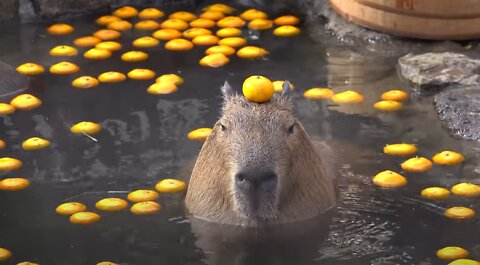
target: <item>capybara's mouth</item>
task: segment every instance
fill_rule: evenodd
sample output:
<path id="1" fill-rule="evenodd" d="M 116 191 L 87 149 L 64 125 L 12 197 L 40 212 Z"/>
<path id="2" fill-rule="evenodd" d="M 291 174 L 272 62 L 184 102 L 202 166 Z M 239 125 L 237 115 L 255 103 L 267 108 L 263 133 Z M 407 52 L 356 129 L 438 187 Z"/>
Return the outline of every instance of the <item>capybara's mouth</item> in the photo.
<path id="1" fill-rule="evenodd" d="M 267 193 L 253 192 L 250 194 L 236 194 L 236 211 L 242 216 L 249 219 L 254 219 L 260 221 L 272 220 L 276 218 L 276 196 L 272 193 Z"/>

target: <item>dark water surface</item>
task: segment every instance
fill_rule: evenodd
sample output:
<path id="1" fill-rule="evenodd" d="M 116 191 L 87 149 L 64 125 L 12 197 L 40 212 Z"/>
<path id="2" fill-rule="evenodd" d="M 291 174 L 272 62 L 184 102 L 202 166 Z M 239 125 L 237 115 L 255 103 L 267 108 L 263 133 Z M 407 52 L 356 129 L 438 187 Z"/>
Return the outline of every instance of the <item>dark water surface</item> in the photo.
<path id="1" fill-rule="evenodd" d="M 81 57 L 85 49 L 79 48 L 79 56 L 67 59 L 80 65 L 82 71 L 72 76 L 41 75 L 28 92 L 43 100 L 42 107 L 28 112 L 18 111 L 13 115 L 0 117 L 0 137 L 9 145 L 0 155 L 18 158 L 24 162 L 22 169 L 7 174 L 1 173 L 0 177 L 23 177 L 31 180 L 31 187 L 21 192 L 0 192 L 0 246 L 11 250 L 15 255 L 5 265 L 27 260 L 43 264 L 92 264 L 104 260 L 125 264 L 390 264 L 448 264 L 435 258 L 436 249 L 449 245 L 458 245 L 469 249 L 473 258 L 480 258 L 478 217 L 468 221 L 456 221 L 443 218 L 442 213 L 446 207 L 460 205 L 480 210 L 478 200 L 453 197 L 444 202 L 432 202 L 419 197 L 420 190 L 429 186 L 450 186 L 463 181 L 471 181 L 477 175 L 478 145 L 452 138 L 439 122 L 430 97 L 415 97 L 406 103 L 405 109 L 396 113 L 380 113 L 371 107 L 382 92 L 391 89 L 408 89 L 396 76 L 395 61 L 370 55 L 365 56 L 345 50 L 332 40 L 313 42 L 305 28 L 300 36 L 289 39 L 275 38 L 270 31 L 252 35 L 244 31 L 250 42 L 271 51 L 265 59 L 253 61 L 232 57 L 232 62 L 219 69 L 203 68 L 197 64 L 205 49 L 197 47 L 188 52 L 174 53 L 163 49 L 163 45 L 149 49 L 150 60 L 139 63 L 124 63 L 119 58 L 119 54 L 129 50 L 132 39 L 146 34 L 138 32 L 125 33 L 121 40 L 124 48 L 106 61 L 93 61 Z M 101 213 L 102 221 L 90 226 L 71 225 L 66 217 L 57 215 L 54 210 L 60 203 L 73 200 L 86 203 L 90 210 L 94 210 L 94 203 L 101 198 L 113 196 L 125 197 L 130 190 L 153 187 L 162 178 L 178 178 L 188 181 L 188 171 L 202 144 L 186 139 L 186 134 L 192 129 L 212 126 L 219 114 L 220 99 L 219 88 L 226 79 L 239 91 L 243 80 L 253 74 L 265 75 L 274 80 L 290 79 L 296 87 L 293 99 L 298 117 L 313 138 L 329 141 L 338 153 L 339 173 L 339 197 L 337 207 L 326 216 L 306 224 L 254 231 L 215 226 L 189 221 L 183 210 L 183 195 L 162 195 L 159 201 L 164 207 L 159 214 L 146 217 L 133 216 L 128 210 L 115 213 Z M 45 30 L 49 23 L 4 28 L 0 32 L 0 60 L 15 66 L 31 60 L 46 66 L 63 60 L 49 56 L 48 51 L 56 45 L 71 44 L 74 38 L 90 34 L 99 28 L 93 23 L 94 16 L 69 21 L 77 28 L 74 34 L 64 37 L 47 36 Z M 104 84 L 89 90 L 74 89 L 69 82 L 81 75 L 97 76 L 102 72 L 114 70 L 125 73 L 135 68 L 150 68 L 159 74 L 178 73 L 186 80 L 176 93 L 163 96 L 148 95 L 145 90 L 153 81 L 127 81 L 117 84 Z M 407 142 L 417 144 L 422 156 L 431 157 L 437 152 L 450 149 L 464 153 L 466 158 L 464 165 L 453 167 L 437 167 L 426 173 L 412 174 L 401 171 L 399 165 L 404 159 L 385 156 L 381 150 L 386 143 Z M 365 103 L 346 106 L 330 106 L 328 102 L 306 100 L 302 96 L 303 91 L 314 86 L 330 86 L 337 92 L 353 88 L 366 96 Z M 387 168 L 408 176 L 409 186 L 398 190 L 383 190 L 371 185 L 371 177 Z M 69 133 L 70 126 L 81 121 L 99 122 L 104 129 L 96 137 L 98 141 Z M 26 152 L 21 149 L 22 141 L 35 135 L 52 141 L 51 148 L 34 152 Z"/>

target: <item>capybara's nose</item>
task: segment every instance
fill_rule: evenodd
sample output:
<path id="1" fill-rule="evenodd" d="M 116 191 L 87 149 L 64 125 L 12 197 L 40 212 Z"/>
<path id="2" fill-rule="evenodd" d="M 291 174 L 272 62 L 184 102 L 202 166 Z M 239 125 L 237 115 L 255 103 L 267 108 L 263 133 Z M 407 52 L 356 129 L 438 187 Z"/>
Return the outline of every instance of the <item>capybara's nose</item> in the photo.
<path id="1" fill-rule="evenodd" d="M 235 182 L 236 186 L 240 191 L 245 193 L 249 193 L 257 191 L 264 192 L 272 191 L 276 188 L 277 184 L 277 174 L 270 170 L 259 171 L 257 170 L 243 170 L 238 172 L 235 176 Z"/>

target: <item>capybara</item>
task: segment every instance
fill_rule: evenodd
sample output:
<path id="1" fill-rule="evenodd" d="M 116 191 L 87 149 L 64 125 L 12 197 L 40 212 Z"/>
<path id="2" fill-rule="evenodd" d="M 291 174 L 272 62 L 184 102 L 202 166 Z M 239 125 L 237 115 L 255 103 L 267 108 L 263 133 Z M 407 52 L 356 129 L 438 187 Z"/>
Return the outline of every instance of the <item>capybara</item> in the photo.
<path id="1" fill-rule="evenodd" d="M 186 197 L 186 206 L 190 214 L 194 217 L 217 223 L 246 226 L 286 223 L 303 220 L 314 217 L 332 207 L 335 202 L 335 191 L 332 177 L 327 172 L 320 153 L 310 139 L 300 122 L 294 117 L 290 97 L 291 88 L 288 82 L 284 82 L 283 92 L 273 97 L 270 101 L 260 104 L 249 101 L 242 96 L 235 94 L 227 81 L 222 89 L 224 99 L 221 117 L 204 143 L 193 169 Z"/>

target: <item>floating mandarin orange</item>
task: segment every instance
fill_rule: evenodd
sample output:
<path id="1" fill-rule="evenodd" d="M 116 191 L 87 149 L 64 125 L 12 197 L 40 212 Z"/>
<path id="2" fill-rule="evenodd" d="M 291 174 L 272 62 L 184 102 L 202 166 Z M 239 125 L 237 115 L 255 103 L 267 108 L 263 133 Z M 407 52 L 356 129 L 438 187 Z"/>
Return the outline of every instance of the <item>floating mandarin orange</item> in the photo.
<path id="1" fill-rule="evenodd" d="M 93 47 L 102 41 L 102 40 L 103 39 L 98 36 L 83 36 L 85 37 L 81 37 L 74 40 L 74 44 L 77 46 L 82 47 Z M 113 35 L 113 32 L 117 32 L 116 31 L 104 30 L 100 30 L 102 31 L 98 31 L 94 34 L 100 33 L 98 35 L 106 34 L 109 33 Z M 120 36 L 119 34 L 117 38 Z"/>
<path id="2" fill-rule="evenodd" d="M 17 265 L 39 265 L 41 264 L 26 261 L 24 262 L 17 263 Z"/>
<path id="3" fill-rule="evenodd" d="M 165 47 L 165 49 L 173 51 L 185 51 L 189 50 L 193 48 L 193 44 L 188 40 L 180 38 L 176 39 L 173 39 L 167 42 L 164 47 Z"/>
<path id="4" fill-rule="evenodd" d="M 196 15 L 190 12 L 184 11 L 178 11 L 173 13 L 168 17 L 171 19 L 177 19 L 182 20 L 188 22 L 195 20 L 197 18 Z"/>
<path id="5" fill-rule="evenodd" d="M 162 11 L 156 8 L 145 8 L 138 14 L 139 18 L 144 19 L 157 19 L 161 18 L 165 16 L 165 13 Z"/>
<path id="6" fill-rule="evenodd" d="M 22 144 L 22 148 L 26 151 L 31 151 L 38 150 L 46 148 L 50 146 L 50 141 L 37 137 L 31 137 L 23 142 Z"/>
<path id="7" fill-rule="evenodd" d="M 147 80 L 155 78 L 156 73 L 153 71 L 149 69 L 134 69 L 127 73 L 127 75 L 130 79 L 137 80 Z"/>
<path id="8" fill-rule="evenodd" d="M 98 76 L 98 80 L 103 83 L 118 83 L 126 80 L 126 76 L 122 73 L 114 71 L 110 71 L 101 74 Z"/>
<path id="9" fill-rule="evenodd" d="M 15 107 L 9 104 L 5 103 L 0 103 L 0 115 L 6 115 L 11 114 L 15 112 Z"/>
<path id="10" fill-rule="evenodd" d="M 363 102 L 364 98 L 361 94 L 355 91 L 349 90 L 345 91 L 340 93 L 334 94 L 331 98 L 333 102 L 341 104 L 350 103 L 359 103 Z"/>
<path id="11" fill-rule="evenodd" d="M 480 195 L 480 186 L 475 184 L 469 183 L 460 183 L 455 185 L 454 185 L 451 190 L 453 194 L 460 196 L 471 197 L 479 197 Z"/>
<path id="12" fill-rule="evenodd" d="M 61 24 L 55 24 L 48 27 L 47 32 L 52 35 L 64 35 L 71 34 L 74 30 L 74 29 L 71 25 L 63 23 L 59 23 Z"/>
<path id="13" fill-rule="evenodd" d="M 202 10 L 205 11 L 211 11 L 220 12 L 224 14 L 230 14 L 233 12 L 233 8 L 225 4 L 218 3 L 207 6 Z"/>
<path id="14" fill-rule="evenodd" d="M 95 48 L 100 49 L 109 50 L 107 51 L 114 52 L 119 50 L 122 48 L 122 44 L 118 43 L 120 42 L 110 41 L 104 41 L 102 42 L 101 42 L 96 45 L 95 44 Z"/>
<path id="15" fill-rule="evenodd" d="M 78 54 L 78 53 L 77 49 L 71 46 L 65 45 L 60 45 L 62 46 L 57 46 L 53 48 L 49 51 L 49 54 L 56 57 L 64 57 L 74 56 Z"/>
<path id="16" fill-rule="evenodd" d="M 97 31 L 92 35 L 100 40 L 98 42 L 90 46 L 94 46 L 99 43 L 103 40 L 104 41 L 114 40 L 120 38 L 121 34 L 119 31 L 108 29 L 102 29 Z M 75 43 L 79 46 L 81 46 L 77 44 L 78 43 Z"/>
<path id="17" fill-rule="evenodd" d="M 110 58 L 112 54 L 109 50 L 96 48 L 92 48 L 85 52 L 83 55 L 85 58 L 93 60 L 102 60 Z"/>
<path id="18" fill-rule="evenodd" d="M 61 62 L 60 62 L 51 66 L 49 70 L 52 74 L 64 75 L 68 75 L 73 74 L 79 71 L 80 70 L 79 66 L 73 63 L 65 61 Z"/>
<path id="19" fill-rule="evenodd" d="M 469 252 L 465 249 L 460 247 L 454 246 L 449 246 L 441 249 L 436 252 L 437 257 L 443 260 L 453 260 L 467 258 L 469 254 Z"/>
<path id="20" fill-rule="evenodd" d="M 15 97 L 15 98 L 11 100 L 10 105 L 12 105 L 15 109 L 26 110 L 31 110 L 36 108 L 42 105 L 42 101 L 36 97 L 30 94 L 22 94 Z"/>
<path id="21" fill-rule="evenodd" d="M 421 196 L 428 199 L 435 200 L 443 200 L 449 197 L 450 193 L 451 192 L 447 189 L 439 187 L 428 187 L 430 188 L 426 188 L 421 191 Z"/>
<path id="22" fill-rule="evenodd" d="M 462 154 L 452 151 L 442 151 L 442 152 L 435 154 L 432 159 L 435 164 L 444 165 L 456 165 L 460 164 L 464 161 L 464 157 Z"/>
<path id="23" fill-rule="evenodd" d="M 388 112 L 397 111 L 403 108 L 403 106 L 401 102 L 389 100 L 384 100 L 374 103 L 374 108 L 379 110 Z"/>
<path id="24" fill-rule="evenodd" d="M 122 54 L 121 58 L 123 61 L 130 62 L 138 62 L 147 60 L 149 57 L 149 55 L 147 53 L 139 51 L 130 51 L 123 54 Z"/>
<path id="25" fill-rule="evenodd" d="M 290 25 L 296 25 L 300 22 L 299 18 L 296 17 L 291 15 L 286 15 L 278 17 L 274 20 L 274 24 L 281 26 Z"/>
<path id="26" fill-rule="evenodd" d="M 152 190 L 136 190 L 128 194 L 128 200 L 133 202 L 137 202 L 152 201 L 158 199 L 159 195 L 156 191 Z"/>
<path id="27" fill-rule="evenodd" d="M 222 19 L 225 16 L 224 13 L 216 11 L 206 11 L 202 13 L 201 13 L 199 17 L 205 19 L 207 19 L 215 21 Z"/>
<path id="28" fill-rule="evenodd" d="M 262 48 L 254 46 L 245 46 L 237 51 L 237 56 L 241 58 L 252 59 L 257 59 L 266 55 L 269 53 L 268 51 Z"/>
<path id="29" fill-rule="evenodd" d="M 0 149 L 4 149 L 6 145 L 4 141 L 2 140 L 0 140 Z"/>
<path id="30" fill-rule="evenodd" d="M 111 30 L 122 31 L 126 31 L 131 29 L 133 24 L 128 21 L 124 20 L 118 20 L 120 21 L 115 21 L 108 24 L 107 27 L 107 28 Z"/>
<path id="31" fill-rule="evenodd" d="M 429 160 L 423 157 L 414 157 L 416 158 L 411 158 L 401 164 L 402 169 L 409 172 L 424 172 L 430 170 L 432 167 L 432 162 Z"/>
<path id="32" fill-rule="evenodd" d="M 112 22 L 121 20 L 122 19 L 116 16 L 110 15 L 105 15 L 100 17 L 95 20 L 96 23 L 101 26 L 105 26 Z"/>
<path id="33" fill-rule="evenodd" d="M 97 209 L 105 211 L 119 211 L 127 207 L 128 206 L 128 202 L 122 199 L 118 198 L 104 198 L 96 203 L 95 206 Z"/>
<path id="34" fill-rule="evenodd" d="M 240 17 L 232 16 L 227 16 L 218 21 L 217 22 L 217 27 L 224 28 L 237 28 L 242 27 L 244 26 L 246 22 L 242 19 Z"/>
<path id="35" fill-rule="evenodd" d="M 100 262 L 95 265 L 121 265 L 119 264 L 107 261 L 102 261 L 104 262 Z"/>
<path id="36" fill-rule="evenodd" d="M 163 82 L 171 82 L 178 86 L 184 83 L 184 79 L 181 77 L 175 74 L 165 74 L 163 75 L 162 75 L 156 79 L 156 83 Z"/>
<path id="37" fill-rule="evenodd" d="M 151 35 L 155 38 L 161 40 L 170 40 L 180 38 L 182 37 L 182 32 L 179 31 L 174 29 L 161 29 L 156 31 Z"/>
<path id="38" fill-rule="evenodd" d="M 7 260 L 11 258 L 12 254 L 9 250 L 0 247 L 0 262 L 6 261 Z"/>
<path id="39" fill-rule="evenodd" d="M 30 185 L 30 183 L 27 179 L 21 178 L 7 178 L 0 181 L 0 190 L 13 191 L 17 191 L 25 189 Z"/>
<path id="40" fill-rule="evenodd" d="M 153 20 L 144 20 L 136 23 L 134 27 L 138 30 L 148 31 L 152 31 L 158 29 L 160 26 L 161 25 L 157 22 Z"/>
<path id="41" fill-rule="evenodd" d="M 208 55 L 216 53 L 221 53 L 225 55 L 226 56 L 230 56 L 234 54 L 235 54 L 235 49 L 229 46 L 221 45 L 216 45 L 218 46 L 213 46 L 208 48 L 204 53 Z"/>
<path id="42" fill-rule="evenodd" d="M 71 215 L 80 212 L 84 212 L 87 208 L 85 204 L 77 202 L 67 202 L 57 206 L 55 210 L 57 214 L 64 215 Z"/>
<path id="43" fill-rule="evenodd" d="M 273 84 L 275 93 L 281 93 L 283 92 L 283 88 L 284 82 L 283 80 L 276 80 L 278 81 L 273 81 L 272 84 Z M 295 88 L 294 84 L 290 82 L 290 88 L 293 90 Z"/>
<path id="44" fill-rule="evenodd" d="M 400 90 L 391 90 L 386 92 L 385 92 L 381 95 L 381 99 L 384 100 L 403 101 L 407 99 L 408 98 L 408 94 L 404 91 Z"/>
<path id="45" fill-rule="evenodd" d="M 75 134 L 86 134 L 93 135 L 99 133 L 101 130 L 101 125 L 93 122 L 83 121 L 84 122 L 80 122 L 74 125 L 70 128 L 70 131 Z"/>
<path id="46" fill-rule="evenodd" d="M 98 86 L 99 85 L 99 81 L 94 77 L 90 76 L 82 76 L 77 78 L 72 81 L 72 86 L 78 88 L 86 89 Z"/>
<path id="47" fill-rule="evenodd" d="M 407 179 L 403 176 L 395 172 L 388 170 L 381 172 L 374 176 L 372 180 L 375 185 L 385 188 L 399 188 L 405 186 L 407 183 Z"/>
<path id="48" fill-rule="evenodd" d="M 92 212 L 88 212 L 82 211 L 84 212 L 78 212 L 72 215 L 71 215 L 69 219 L 71 223 L 75 224 L 79 224 L 86 225 L 92 224 L 100 220 L 100 215 L 97 214 Z"/>
<path id="49" fill-rule="evenodd" d="M 243 38 L 239 37 L 227 37 L 229 38 L 224 38 L 219 41 L 219 45 L 228 46 L 235 48 L 237 48 L 246 44 L 247 41 Z"/>
<path id="50" fill-rule="evenodd" d="M 250 101 L 258 103 L 268 102 L 274 95 L 274 87 L 271 81 L 267 78 L 263 76 L 255 75 L 251 76 L 244 80 L 242 88 L 243 93 L 245 97 Z"/>
<path id="51" fill-rule="evenodd" d="M 407 155 L 411 155 L 417 152 L 418 150 L 416 146 L 412 144 L 401 143 L 399 144 L 389 144 L 385 146 L 383 150 L 385 154 L 394 155 L 398 155 L 402 156 Z"/>
<path id="52" fill-rule="evenodd" d="M 204 141 L 208 138 L 207 137 L 211 134 L 212 129 L 210 128 L 199 128 L 191 131 L 187 134 L 187 138 L 191 140 Z"/>
<path id="53" fill-rule="evenodd" d="M 265 19 L 269 16 L 264 12 L 256 9 L 249 9 L 240 14 L 240 17 L 245 20 L 249 21 L 257 19 Z"/>
<path id="54" fill-rule="evenodd" d="M 300 29 L 294 26 L 291 26 L 287 25 L 285 26 L 281 26 L 275 29 L 273 32 L 274 35 L 280 37 L 290 37 L 295 36 L 301 33 Z"/>
<path id="55" fill-rule="evenodd" d="M 167 19 L 160 24 L 160 27 L 164 29 L 173 29 L 177 30 L 182 31 L 188 28 L 189 27 L 188 23 L 182 20 L 178 19 Z"/>
<path id="56" fill-rule="evenodd" d="M 24 63 L 16 68 L 16 71 L 24 75 L 38 75 L 44 73 L 45 70 L 44 67 L 38 64 L 32 63 Z"/>
<path id="57" fill-rule="evenodd" d="M 138 13 L 137 9 L 131 6 L 123 6 L 123 7 L 116 9 L 113 13 L 113 15 L 122 18 L 132 18 L 137 16 L 138 14 Z"/>
<path id="58" fill-rule="evenodd" d="M 159 41 L 153 37 L 145 36 L 146 37 L 141 37 L 134 40 L 132 43 L 133 46 L 139 48 L 149 48 L 157 46 L 159 43 Z"/>
<path id="59" fill-rule="evenodd" d="M 160 192 L 165 193 L 173 193 L 182 191 L 186 189 L 186 184 L 184 181 L 173 179 L 164 179 L 156 184 L 155 189 Z"/>
<path id="60" fill-rule="evenodd" d="M 304 97 L 308 99 L 320 100 L 321 99 L 329 99 L 333 96 L 334 92 L 331 89 L 327 88 L 311 88 L 304 92 Z"/>
<path id="61" fill-rule="evenodd" d="M 448 265 L 480 265 L 480 262 L 474 260 L 468 259 L 459 259 L 455 260 L 449 263 Z"/>
<path id="62" fill-rule="evenodd" d="M 219 39 L 217 36 L 211 35 L 202 35 L 194 38 L 193 38 L 192 42 L 194 45 L 201 46 L 209 46 L 214 45 L 218 43 Z"/>
<path id="63" fill-rule="evenodd" d="M 189 23 L 190 27 L 195 28 L 211 28 L 215 26 L 216 25 L 215 21 L 208 19 L 200 18 L 194 20 Z"/>
<path id="64" fill-rule="evenodd" d="M 151 201 L 142 201 L 144 202 L 139 202 L 134 204 L 131 208 L 130 210 L 131 212 L 132 213 L 136 215 L 146 215 L 153 214 L 161 210 L 161 206 L 159 203 Z"/>
<path id="65" fill-rule="evenodd" d="M 470 219 L 476 215 L 475 211 L 469 208 L 465 207 L 452 207 L 445 210 L 444 215 L 445 216 L 452 219 L 456 219 L 461 220 Z"/>
<path id="66" fill-rule="evenodd" d="M 191 28 L 183 32 L 183 37 L 184 37 L 188 39 L 192 39 L 198 36 L 205 35 L 211 35 L 212 33 L 210 30 L 202 28 Z"/>
<path id="67" fill-rule="evenodd" d="M 235 37 L 239 36 L 242 34 L 242 30 L 237 28 L 221 28 L 223 29 L 219 29 L 216 33 L 217 36 L 222 38 Z"/>
<path id="68" fill-rule="evenodd" d="M 147 90 L 148 93 L 151 94 L 158 95 L 169 94 L 174 92 L 177 91 L 177 86 L 172 82 L 159 82 L 151 85 Z"/>
<path id="69" fill-rule="evenodd" d="M 269 29 L 273 27 L 273 23 L 271 20 L 265 19 L 254 19 L 248 23 L 248 28 L 254 30 L 265 30 Z"/>
<path id="70" fill-rule="evenodd" d="M 204 56 L 199 62 L 199 64 L 206 67 L 210 67 L 215 68 L 220 67 L 226 64 L 230 61 L 228 57 L 221 53 L 216 53 L 218 54 L 212 54 Z"/>
<path id="71" fill-rule="evenodd" d="M 0 171 L 13 171 L 18 169 L 22 167 L 22 163 L 20 160 L 13 158 L 7 157 L 4 157 L 0 158 Z"/>

